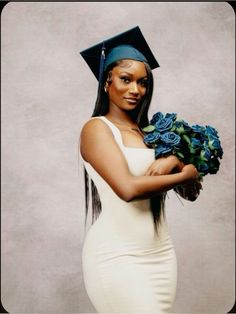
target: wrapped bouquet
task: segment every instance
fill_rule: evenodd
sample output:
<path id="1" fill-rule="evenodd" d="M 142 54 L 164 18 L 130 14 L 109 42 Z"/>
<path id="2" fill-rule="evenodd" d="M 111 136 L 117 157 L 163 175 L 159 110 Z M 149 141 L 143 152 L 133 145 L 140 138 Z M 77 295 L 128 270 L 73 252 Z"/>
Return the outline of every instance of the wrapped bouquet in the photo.
<path id="1" fill-rule="evenodd" d="M 194 125 L 190 126 L 187 122 L 182 119 L 177 118 L 177 113 L 167 113 L 165 114 L 158 112 L 153 115 L 149 125 L 142 129 L 144 133 L 144 141 L 147 146 L 155 149 L 155 158 L 172 155 L 176 155 L 183 163 L 187 164 L 191 163 L 196 167 L 201 177 L 205 176 L 207 174 L 215 174 L 219 170 L 220 160 L 223 155 L 223 151 L 217 130 L 213 127 L 209 125 L 204 126 L 198 125 Z"/>

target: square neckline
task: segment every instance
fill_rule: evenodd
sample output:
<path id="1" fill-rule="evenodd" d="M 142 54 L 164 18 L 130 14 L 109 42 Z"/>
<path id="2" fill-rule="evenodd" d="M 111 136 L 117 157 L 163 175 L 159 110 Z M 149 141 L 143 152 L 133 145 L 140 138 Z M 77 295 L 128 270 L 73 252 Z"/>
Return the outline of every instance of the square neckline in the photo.
<path id="1" fill-rule="evenodd" d="M 122 147 L 125 149 L 129 149 L 144 150 L 154 151 L 155 150 L 154 148 L 142 147 L 135 147 L 125 146 L 123 142 L 123 138 L 122 137 L 121 132 L 118 127 L 113 124 L 115 123 L 112 123 L 109 119 L 104 116 L 99 116 L 105 119 L 107 122 L 108 120 L 108 123 L 112 124 L 113 127 L 119 132 L 121 140 Z"/>

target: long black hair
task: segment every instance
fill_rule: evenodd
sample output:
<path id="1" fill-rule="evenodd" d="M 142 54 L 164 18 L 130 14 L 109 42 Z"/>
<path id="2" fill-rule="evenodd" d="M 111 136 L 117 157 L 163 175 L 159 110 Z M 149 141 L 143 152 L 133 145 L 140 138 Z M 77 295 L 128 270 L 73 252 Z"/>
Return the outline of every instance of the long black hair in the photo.
<path id="1" fill-rule="evenodd" d="M 153 77 L 151 69 L 149 65 L 144 62 L 146 68 L 147 74 L 147 85 L 145 97 L 141 100 L 137 107 L 130 113 L 132 118 L 137 124 L 140 130 L 149 124 L 148 113 L 152 97 L 153 91 Z M 110 64 L 104 73 L 101 81 L 99 85 L 95 107 L 93 112 L 92 117 L 103 116 L 107 114 L 109 110 L 109 102 L 108 95 L 105 91 L 104 86 L 106 82 L 109 84 L 112 82 L 111 72 L 114 67 L 118 65 L 122 65 L 123 59 Z M 86 221 L 88 216 L 89 200 L 90 190 L 91 188 L 92 202 L 92 223 L 97 219 L 102 210 L 102 206 L 98 192 L 93 180 L 91 180 L 89 185 L 89 176 L 84 166 L 85 191 L 85 195 L 86 203 L 85 201 L 86 211 Z M 158 226 L 161 222 L 161 219 L 164 218 L 164 207 L 166 192 L 150 199 L 150 205 L 153 217 L 156 232 Z"/>

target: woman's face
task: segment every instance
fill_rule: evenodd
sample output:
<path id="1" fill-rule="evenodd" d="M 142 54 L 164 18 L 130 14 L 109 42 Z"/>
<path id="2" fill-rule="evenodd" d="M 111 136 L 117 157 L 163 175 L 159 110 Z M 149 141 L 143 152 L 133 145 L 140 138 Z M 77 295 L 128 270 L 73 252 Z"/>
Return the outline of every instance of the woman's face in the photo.
<path id="1" fill-rule="evenodd" d="M 109 98 L 109 103 L 110 107 L 113 106 L 120 108 L 122 110 L 133 110 L 140 103 L 141 99 L 145 96 L 148 82 L 148 78 L 146 68 L 143 62 L 132 60 L 123 60 L 111 70 L 111 82 L 105 84 Z"/>

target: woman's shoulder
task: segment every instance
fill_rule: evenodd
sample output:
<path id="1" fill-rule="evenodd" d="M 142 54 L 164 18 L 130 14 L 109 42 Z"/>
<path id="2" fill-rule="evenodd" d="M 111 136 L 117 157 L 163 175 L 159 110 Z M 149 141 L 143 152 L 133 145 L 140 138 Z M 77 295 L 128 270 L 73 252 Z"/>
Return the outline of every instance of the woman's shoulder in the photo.
<path id="1" fill-rule="evenodd" d="M 107 125 L 104 122 L 101 117 L 92 117 L 84 123 L 81 129 L 81 133 L 83 133 L 93 131 L 97 131 L 107 129 Z"/>
<path id="2" fill-rule="evenodd" d="M 102 117 L 93 117 L 91 118 L 85 122 L 81 129 L 80 135 L 80 139 L 82 140 L 89 141 L 91 140 L 91 138 L 99 137 L 103 137 L 105 135 L 109 134 L 111 135 L 112 134 L 111 130 L 107 124 Z"/>
<path id="3" fill-rule="evenodd" d="M 80 134 L 80 140 L 79 138 L 81 154 L 86 161 L 87 153 L 86 155 L 87 150 L 91 151 L 92 150 L 100 149 L 102 145 L 104 148 L 105 146 L 108 150 L 113 141 L 114 143 L 114 137 L 111 130 L 107 124 L 101 119 L 96 117 L 95 117 L 86 121 L 82 127 Z"/>

